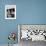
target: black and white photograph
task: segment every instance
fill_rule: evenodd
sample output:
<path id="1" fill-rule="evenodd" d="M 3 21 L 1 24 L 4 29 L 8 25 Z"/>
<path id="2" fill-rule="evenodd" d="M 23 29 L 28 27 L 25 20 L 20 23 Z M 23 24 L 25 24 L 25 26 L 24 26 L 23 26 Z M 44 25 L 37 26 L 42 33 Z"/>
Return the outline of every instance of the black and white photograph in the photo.
<path id="1" fill-rule="evenodd" d="M 33 45 L 36 44 L 37 46 L 38 42 L 40 46 L 40 43 L 46 42 L 46 25 L 35 25 L 31 24 L 33 25 L 29 24 L 19 24 L 18 27 L 18 41 L 20 44 L 18 45 L 23 46 L 31 46 L 33 43 Z"/>
<path id="2" fill-rule="evenodd" d="M 5 5 L 5 19 L 16 19 L 16 5 Z"/>

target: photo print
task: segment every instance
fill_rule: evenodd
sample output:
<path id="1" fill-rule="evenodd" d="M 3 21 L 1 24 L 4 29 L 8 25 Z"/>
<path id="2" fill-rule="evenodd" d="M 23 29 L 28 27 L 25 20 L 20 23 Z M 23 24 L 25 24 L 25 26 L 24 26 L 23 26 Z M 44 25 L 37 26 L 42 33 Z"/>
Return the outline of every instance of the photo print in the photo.
<path id="1" fill-rule="evenodd" d="M 5 5 L 5 19 L 16 19 L 16 5 Z"/>

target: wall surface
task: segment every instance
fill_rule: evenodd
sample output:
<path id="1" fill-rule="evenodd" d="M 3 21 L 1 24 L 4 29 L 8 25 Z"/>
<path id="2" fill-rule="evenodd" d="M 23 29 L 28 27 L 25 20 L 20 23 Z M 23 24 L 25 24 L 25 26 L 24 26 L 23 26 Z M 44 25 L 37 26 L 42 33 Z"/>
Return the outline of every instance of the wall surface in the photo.
<path id="1" fill-rule="evenodd" d="M 16 36 L 17 34 L 17 19 L 15 20 L 9 20 L 5 19 L 5 5 L 8 5 L 6 4 L 11 5 L 9 4 L 14 5 L 16 5 L 16 0 L 11 0 L 13 1 L 9 0 L 0 0 L 0 44 L 7 44 L 9 42 L 8 37 L 9 33 L 12 32 L 16 32 Z M 17 37 L 15 42 L 17 43 L 18 42 L 17 39 Z"/>
<path id="2" fill-rule="evenodd" d="M 0 0 L 0 44 L 7 44 L 8 43 L 8 39 L 7 39 L 9 32 L 16 32 L 16 35 L 18 31 L 17 28 L 17 24 L 46 24 L 46 0 Z M 6 20 L 5 17 L 5 5 L 6 5 L 9 4 L 15 5 L 16 3 L 16 20 Z M 17 44 L 17 40 L 16 38 L 16 42 Z"/>

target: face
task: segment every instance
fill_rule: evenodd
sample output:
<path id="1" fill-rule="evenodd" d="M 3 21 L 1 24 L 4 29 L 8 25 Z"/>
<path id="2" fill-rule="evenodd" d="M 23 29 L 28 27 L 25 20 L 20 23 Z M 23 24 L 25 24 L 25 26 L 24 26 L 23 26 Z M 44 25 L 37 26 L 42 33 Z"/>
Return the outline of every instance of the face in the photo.
<path id="1" fill-rule="evenodd" d="M 9 9 L 7 9 L 7 17 L 9 18 L 10 17 L 14 18 L 15 14 L 15 9 L 13 8 Z"/>

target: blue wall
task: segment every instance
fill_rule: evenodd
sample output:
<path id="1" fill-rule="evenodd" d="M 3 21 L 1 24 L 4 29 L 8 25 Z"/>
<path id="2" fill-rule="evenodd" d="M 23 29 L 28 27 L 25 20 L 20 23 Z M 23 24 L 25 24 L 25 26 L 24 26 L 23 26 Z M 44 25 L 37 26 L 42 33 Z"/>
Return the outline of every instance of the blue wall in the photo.
<path id="1" fill-rule="evenodd" d="M 25 24 L 46 24 L 46 0 L 20 0 L 16 2 L 17 6 L 17 13 L 18 23 Z"/>
<path id="2" fill-rule="evenodd" d="M 7 37 L 9 33 L 10 32 L 14 32 L 15 31 L 17 35 L 18 30 L 17 29 L 17 24 L 46 24 L 46 0 L 0 0 L 0 43 L 6 43 L 7 45 L 8 41 Z M 16 20 L 6 20 L 5 17 L 5 5 L 7 5 L 8 4 L 12 4 L 12 5 L 16 4 L 16 18 L 17 16 Z M 16 42 L 17 44 L 17 40 L 16 38 Z"/>

